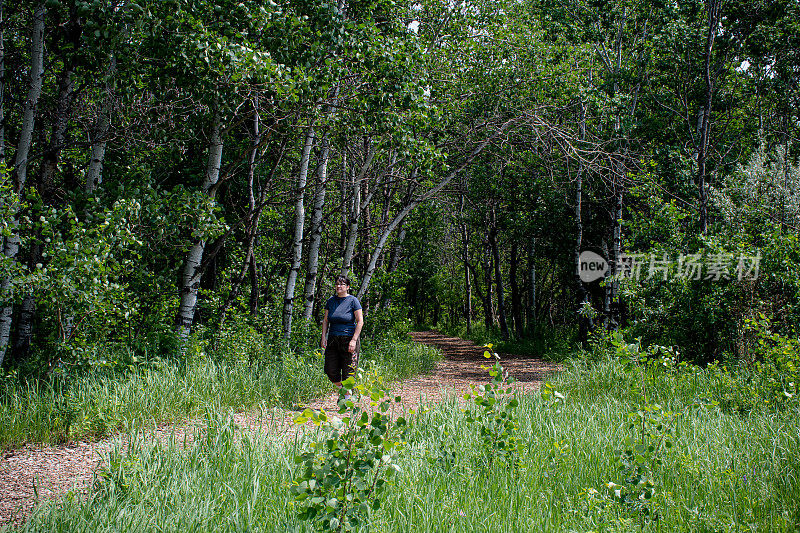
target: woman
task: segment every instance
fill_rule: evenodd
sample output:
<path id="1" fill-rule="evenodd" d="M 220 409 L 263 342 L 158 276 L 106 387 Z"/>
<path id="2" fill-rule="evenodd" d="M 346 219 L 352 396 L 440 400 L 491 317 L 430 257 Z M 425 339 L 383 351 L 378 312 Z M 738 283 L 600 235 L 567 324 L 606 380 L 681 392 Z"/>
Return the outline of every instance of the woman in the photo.
<path id="1" fill-rule="evenodd" d="M 359 339 L 364 322 L 363 317 L 362 306 L 357 298 L 349 294 L 350 281 L 347 277 L 339 275 L 335 280 L 335 288 L 336 294 L 327 300 L 323 316 L 321 345 L 324 350 L 324 371 L 332 383 L 338 387 L 342 387 L 342 381 L 354 373 L 357 367 L 360 344 Z"/>

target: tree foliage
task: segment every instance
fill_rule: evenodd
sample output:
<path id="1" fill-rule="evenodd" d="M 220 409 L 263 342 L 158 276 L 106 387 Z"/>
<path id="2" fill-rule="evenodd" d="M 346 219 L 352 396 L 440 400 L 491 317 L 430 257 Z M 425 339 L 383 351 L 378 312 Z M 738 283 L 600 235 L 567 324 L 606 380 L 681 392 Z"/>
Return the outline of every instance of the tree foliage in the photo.
<path id="1" fill-rule="evenodd" d="M 509 340 L 529 338 L 546 328 L 574 330 L 583 342 L 591 328 L 627 328 L 681 348 L 696 361 L 747 357 L 752 340 L 742 325 L 758 311 L 772 317 L 774 327 L 788 334 L 797 311 L 797 90 L 796 1 L 753 3 L 717 0 L 680 2 L 526 0 L 521 2 L 356 0 L 347 2 L 153 0 L 102 2 L 77 0 L 3 2 L 0 145 L 3 231 L 0 361 L 45 369 L 79 356 L 79 347 L 104 342 L 128 342 L 154 331 L 170 335 L 177 320 L 185 334 L 198 324 L 212 331 L 229 319 L 275 324 L 292 347 L 317 318 L 334 273 L 350 274 L 369 315 L 405 313 L 417 322 L 454 327 L 479 321 Z M 587 248 L 605 257 L 618 275 L 624 254 L 761 254 L 761 276 L 754 280 L 580 281 L 578 257 Z"/>

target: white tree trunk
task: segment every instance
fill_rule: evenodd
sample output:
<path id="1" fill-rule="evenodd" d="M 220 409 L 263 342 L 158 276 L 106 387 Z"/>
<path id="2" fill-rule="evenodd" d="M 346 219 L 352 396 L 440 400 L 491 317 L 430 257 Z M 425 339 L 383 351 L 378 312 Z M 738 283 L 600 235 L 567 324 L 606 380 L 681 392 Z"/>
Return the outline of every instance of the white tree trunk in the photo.
<path id="1" fill-rule="evenodd" d="M 98 119 L 96 134 L 91 145 L 90 156 L 90 160 L 85 177 L 85 192 L 92 194 L 102 182 L 102 171 L 106 147 L 105 136 L 108 130 L 109 122 L 108 118 L 104 114 Z"/>
<path id="2" fill-rule="evenodd" d="M 387 240 L 391 233 L 414 208 L 421 203 L 433 197 L 449 184 L 451 180 L 469 165 L 475 157 L 479 155 L 492 140 L 517 121 L 517 119 L 513 119 L 506 122 L 474 149 L 458 167 L 447 175 L 435 186 L 423 194 L 412 199 L 394 218 L 383 231 L 371 256 L 370 261 L 361 283 L 357 296 L 361 300 L 368 290 L 370 281 Z M 412 175 L 416 175 L 416 168 Z"/>
<path id="3" fill-rule="evenodd" d="M 529 253 L 529 269 L 530 281 L 529 294 L 530 296 L 528 328 L 532 329 L 536 320 L 536 299 L 537 295 L 536 288 L 536 267 L 535 263 L 536 245 L 536 237 L 532 237 L 530 242 Z"/>
<path id="4" fill-rule="evenodd" d="M 4 92 L 5 86 L 4 82 L 5 78 L 5 65 L 4 58 L 5 54 L 4 27 L 4 3 L 0 0 L 0 165 L 5 164 L 5 109 Z"/>
<path id="5" fill-rule="evenodd" d="M 43 158 L 40 173 L 42 187 L 47 190 L 52 182 L 66 137 L 67 128 L 70 116 L 74 94 L 73 67 L 68 67 L 66 71 L 61 74 L 59 82 L 59 95 L 56 104 L 56 113 L 49 144 Z"/>
<path id="6" fill-rule="evenodd" d="M 395 272 L 401 259 L 401 250 L 406 234 L 406 229 L 402 221 L 399 226 L 399 232 L 392 248 L 392 251 L 387 272 L 391 274 Z M 384 309 L 389 307 L 391 305 L 392 301 L 388 291 L 386 291 L 382 297 L 380 304 L 380 308 Z"/>
<path id="7" fill-rule="evenodd" d="M 197 296 L 202 274 L 199 268 L 203 258 L 205 241 L 200 240 L 192 244 L 187 254 L 181 278 L 181 299 L 176 321 L 181 338 L 186 341 L 190 332 L 196 308 Z M 203 186 L 203 190 L 212 197 L 219 177 L 223 150 L 223 143 L 221 137 L 221 119 L 219 111 L 215 111 L 212 127 L 207 164 Z"/>
<path id="8" fill-rule="evenodd" d="M 720 15 L 721 0 L 709 0 L 706 2 L 708 15 L 708 30 L 704 53 L 704 65 L 703 72 L 705 84 L 705 94 L 700 122 L 699 141 L 697 161 L 697 181 L 699 201 L 699 218 L 700 232 L 705 235 L 708 227 L 708 197 L 707 184 L 708 172 L 707 168 L 710 136 L 712 103 L 715 91 L 715 76 L 712 78 L 712 53 L 716 34 L 718 30 Z"/>
<path id="9" fill-rule="evenodd" d="M 462 258 L 464 274 L 465 292 L 465 299 L 463 311 L 467 326 L 467 331 L 471 333 L 472 325 L 472 291 L 469 267 L 469 260 L 468 245 L 469 241 L 467 224 L 464 217 L 465 195 L 462 193 L 460 197 L 459 212 L 459 222 L 461 227 L 462 249 Z"/>
<path id="10" fill-rule="evenodd" d="M 621 224 L 623 213 L 623 191 L 619 187 L 615 192 L 614 199 L 615 199 L 612 241 L 613 250 L 612 248 L 611 269 L 612 280 L 609 284 L 611 288 L 609 299 L 611 318 L 610 326 L 615 330 L 617 330 L 621 321 L 619 298 L 619 285 L 618 274 L 621 268 L 621 255 L 622 251 L 621 230 Z"/>
<path id="11" fill-rule="evenodd" d="M 328 135 L 326 132 L 322 139 L 319 165 L 317 171 L 317 190 L 314 202 L 314 209 L 311 220 L 310 237 L 308 256 L 308 269 L 304 293 L 304 319 L 308 320 L 312 317 L 317 282 L 319 262 L 319 253 L 322 237 L 322 220 L 326 193 L 327 175 L 327 168 L 330 152 Z"/>
<path id="12" fill-rule="evenodd" d="M 362 210 L 361 193 L 361 183 L 365 176 L 371 164 L 375 154 L 375 148 L 371 147 L 363 164 L 358 174 L 353 176 L 353 192 L 346 244 L 343 254 L 340 275 L 345 276 L 349 276 L 352 268 L 352 263 L 357 237 L 360 215 Z"/>
<path id="13" fill-rule="evenodd" d="M 28 158 L 34 131 L 35 114 L 42 88 L 44 44 L 43 40 L 45 12 L 44 3 L 40 1 L 36 5 L 34 15 L 34 23 L 31 50 L 31 63 L 29 87 L 27 98 L 23 104 L 23 118 L 21 130 L 13 167 L 15 183 L 15 192 L 19 193 L 24 186 L 27 178 Z"/>
<path id="14" fill-rule="evenodd" d="M 246 246 L 246 253 L 238 274 L 233 280 L 231 290 L 220 311 L 220 326 L 224 321 L 228 309 L 238 297 L 243 281 L 249 267 L 254 274 L 257 267 L 255 256 L 255 244 L 263 198 L 260 192 L 259 197 L 259 206 L 256 205 L 255 184 L 255 178 L 256 160 L 261 140 L 259 107 L 256 99 L 254 103 L 254 112 L 252 146 L 248 162 L 248 193 L 249 209 L 245 226 L 246 232 L 245 240 Z M 255 296 L 251 294 L 251 303 L 254 298 L 258 300 L 257 285 L 251 285 L 251 289 L 256 292 Z"/>
<path id="15" fill-rule="evenodd" d="M 34 316 L 36 308 L 36 300 L 32 293 L 28 293 L 24 297 L 20 306 L 19 320 L 17 327 L 17 339 L 14 346 L 14 352 L 17 354 L 24 354 L 28 352 L 33 334 L 33 328 Z"/>
<path id="16" fill-rule="evenodd" d="M 352 195 L 350 211 L 348 215 L 347 226 L 347 233 L 346 242 L 342 258 L 342 265 L 340 271 L 340 275 L 349 277 L 352 266 L 352 259 L 355 247 L 358 229 L 358 217 L 360 210 L 360 194 L 361 196 L 360 186 L 354 185 Z M 353 176 L 353 183 L 356 184 L 355 174 Z"/>
<path id="17" fill-rule="evenodd" d="M 53 187 L 53 181 L 62 150 L 64 146 L 75 93 L 75 86 L 73 77 L 74 71 L 72 64 L 67 63 L 58 77 L 58 95 L 50 138 L 39 168 L 39 183 L 42 190 L 47 191 Z M 17 337 L 14 348 L 15 353 L 20 355 L 27 354 L 32 340 L 34 315 L 36 307 L 35 297 L 32 292 L 28 292 L 23 299 L 17 327 Z M 41 256 L 41 247 L 33 245 L 29 261 L 31 265 L 38 263 Z M 66 333 L 65 338 L 69 338 L 72 333 L 71 328 Z M 67 320 L 67 325 L 72 322 Z"/>
<path id="18" fill-rule="evenodd" d="M 284 338 L 288 341 L 291 335 L 293 304 L 296 283 L 301 265 L 305 215 L 304 200 L 310 155 L 311 150 L 314 143 L 313 123 L 308 129 L 302 153 L 298 178 L 298 185 L 295 206 L 295 221 L 293 237 L 293 254 L 291 267 L 288 276 L 285 290 L 282 322 Z"/>
<path id="19" fill-rule="evenodd" d="M 580 276 L 580 255 L 583 244 L 583 234 L 582 201 L 585 171 L 583 162 L 579 161 L 576 177 L 575 202 L 574 217 L 576 230 L 575 241 L 575 246 L 573 254 L 574 258 L 574 269 L 578 299 L 578 303 L 579 309 L 583 308 L 590 300 L 589 294 Z M 584 313 L 578 315 L 579 325 L 579 338 L 582 343 L 586 342 L 589 333 L 593 327 L 593 322 L 592 318 Z M 579 131 L 580 139 L 584 140 L 586 132 L 586 124 L 587 108 L 584 102 L 581 102 L 581 110 L 579 126 Z M 591 85 L 591 72 L 589 81 Z"/>
<path id="20" fill-rule="evenodd" d="M 85 176 L 85 182 L 84 191 L 90 194 L 94 192 L 102 181 L 102 172 L 109 128 L 110 124 L 111 102 L 112 97 L 110 85 L 110 82 L 106 82 L 104 93 L 104 100 L 102 108 L 93 132 L 89 164 Z M 109 78 L 114 75 L 116 68 L 116 61 L 113 56 L 109 58 L 108 72 Z"/>
<path id="21" fill-rule="evenodd" d="M 389 265 L 389 273 L 395 272 L 398 266 L 401 259 L 401 249 L 405 240 L 406 234 L 406 229 L 401 222 L 400 230 L 393 249 L 392 254 Z"/>
<path id="22" fill-rule="evenodd" d="M 35 5 L 31 47 L 31 54 L 30 77 L 27 97 L 23 104 L 22 125 L 18 142 L 13 166 L 14 190 L 17 194 L 21 193 L 27 178 L 28 159 L 34 130 L 36 108 L 41 94 L 42 86 L 44 43 L 43 39 L 45 11 L 44 2 L 40 1 Z M 5 302 L 0 314 L 0 365 L 2 365 L 10 338 L 13 306 L 10 292 L 12 281 L 11 277 L 5 277 L 0 284 L 0 296 Z M 3 249 L 4 256 L 14 260 L 18 254 L 20 243 L 18 232 L 19 221 L 14 213 L 9 227 L 11 234 L 6 238 Z"/>

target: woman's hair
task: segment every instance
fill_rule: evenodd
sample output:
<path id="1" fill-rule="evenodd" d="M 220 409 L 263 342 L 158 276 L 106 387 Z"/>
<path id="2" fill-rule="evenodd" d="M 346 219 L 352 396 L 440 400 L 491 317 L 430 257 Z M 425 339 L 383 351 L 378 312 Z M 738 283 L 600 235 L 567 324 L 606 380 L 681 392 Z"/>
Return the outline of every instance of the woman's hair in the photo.
<path id="1" fill-rule="evenodd" d="M 335 283 L 343 283 L 348 286 L 352 285 L 351 284 L 350 279 L 347 277 L 342 275 L 338 275 L 335 279 Z"/>

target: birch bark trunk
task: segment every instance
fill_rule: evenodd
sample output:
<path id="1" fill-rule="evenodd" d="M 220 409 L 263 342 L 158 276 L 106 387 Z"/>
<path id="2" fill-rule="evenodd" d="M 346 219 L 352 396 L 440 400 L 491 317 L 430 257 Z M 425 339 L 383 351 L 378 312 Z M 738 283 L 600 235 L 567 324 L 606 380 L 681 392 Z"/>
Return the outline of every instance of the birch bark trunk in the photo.
<path id="1" fill-rule="evenodd" d="M 187 254 L 181 278 L 181 298 L 176 320 L 180 337 L 185 342 L 188 338 L 193 321 L 196 308 L 198 291 L 202 275 L 200 267 L 203 258 L 206 242 L 201 239 L 193 243 Z M 221 117 L 218 109 L 213 116 L 206 171 L 202 190 L 213 199 L 220 172 L 223 149 L 223 142 L 221 136 Z"/>
<path id="2" fill-rule="evenodd" d="M 489 236 L 489 243 L 491 250 L 493 261 L 495 280 L 495 284 L 497 291 L 497 312 L 503 340 L 509 340 L 509 331 L 506 317 L 504 301 L 504 285 L 502 275 L 498 241 L 498 232 L 496 222 L 496 215 L 494 207 L 492 205 L 491 226 Z"/>
<path id="3" fill-rule="evenodd" d="M 66 137 L 66 132 L 74 95 L 74 69 L 70 68 L 61 75 L 59 82 L 59 94 L 56 105 L 55 120 L 49 144 L 44 155 L 40 172 L 40 183 L 45 191 L 51 188 L 53 179 Z"/>
<path id="4" fill-rule="evenodd" d="M 320 156 L 317 172 L 317 189 L 314 201 L 314 209 L 311 220 L 309 249 L 308 256 L 308 268 L 304 292 L 304 311 L 303 315 L 305 320 L 310 320 L 313 312 L 319 266 L 319 253 L 322 237 L 322 220 L 325 201 L 327 181 L 327 169 L 330 152 L 328 134 L 327 132 L 322 136 Z"/>
<path id="5" fill-rule="evenodd" d="M 345 276 L 349 276 L 352 268 L 352 259 L 355 247 L 358 229 L 358 218 L 360 210 L 360 201 L 361 191 L 355 175 L 355 169 L 351 169 L 352 195 L 350 203 L 351 207 L 347 217 L 347 228 L 345 242 L 345 247 L 343 253 L 340 275 Z"/>
<path id="6" fill-rule="evenodd" d="M 406 233 L 406 229 L 401 221 L 399 232 L 393 247 L 391 258 L 390 257 L 389 273 L 395 272 L 398 266 L 401 259 L 401 250 L 405 239 Z"/>
<path id="7" fill-rule="evenodd" d="M 6 164 L 5 157 L 5 102 L 4 98 L 5 82 L 5 57 L 4 6 L 4 2 L 0 1 L 0 165 Z"/>
<path id="8" fill-rule="evenodd" d="M 575 219 L 576 231 L 574 252 L 575 276 L 577 291 L 579 312 L 589 301 L 588 292 L 580 276 L 580 256 L 582 245 L 583 230 L 582 217 L 582 201 L 583 179 L 584 169 L 581 163 L 577 172 L 574 215 Z M 588 339 L 588 334 L 592 327 L 592 319 L 586 313 L 579 313 L 579 340 L 584 344 Z"/>
<path id="9" fill-rule="evenodd" d="M 533 330 L 536 320 L 537 291 L 536 290 L 536 266 L 535 262 L 536 246 L 536 238 L 532 237 L 530 241 L 528 257 L 530 281 L 529 292 L 529 304 L 527 308 L 527 321 L 529 332 Z"/>
<path id="10" fill-rule="evenodd" d="M 588 314 L 580 312 L 589 302 L 589 296 L 583 281 L 580 276 L 580 256 L 582 245 L 583 230 L 582 215 L 582 201 L 584 170 L 583 162 L 579 162 L 576 179 L 575 202 L 574 214 L 576 230 L 574 251 L 575 279 L 579 312 L 578 317 L 579 325 L 579 339 L 582 344 L 586 343 L 588 339 L 588 334 L 592 327 L 592 319 Z M 584 140 L 586 131 L 586 105 L 582 101 L 579 129 L 580 139 Z"/>
<path id="11" fill-rule="evenodd" d="M 614 194 L 615 202 L 613 216 L 614 218 L 612 228 L 613 229 L 612 240 L 611 280 L 607 285 L 610 289 L 609 298 L 610 312 L 609 317 L 610 323 L 607 325 L 612 329 L 617 330 L 621 322 L 621 312 L 619 298 L 619 284 L 618 277 L 621 267 L 621 255 L 622 251 L 621 242 L 621 224 L 623 213 L 623 191 L 619 186 Z"/>
<path id="12" fill-rule="evenodd" d="M 254 253 L 252 253 L 249 267 L 250 279 L 250 292 L 249 309 L 251 316 L 256 316 L 258 312 L 260 300 L 260 274 L 261 270 L 260 265 L 257 261 Z M 258 243 L 258 238 L 256 238 L 254 242 L 254 250 L 257 249 Z M 258 222 L 256 222 L 256 227 L 258 227 Z"/>
<path id="13" fill-rule="evenodd" d="M 35 115 L 42 89 L 44 44 L 43 40 L 45 12 L 44 3 L 40 1 L 36 5 L 34 13 L 34 23 L 32 36 L 30 80 L 28 94 L 23 106 L 23 118 L 21 130 L 13 166 L 14 186 L 15 192 L 19 193 L 24 187 L 27 178 L 28 160 L 35 123 Z"/>
<path id="14" fill-rule="evenodd" d="M 293 237 L 293 252 L 292 261 L 287 280 L 284 298 L 282 327 L 284 339 L 288 341 L 291 337 L 292 317 L 295 288 L 301 265 L 305 217 L 305 211 L 304 202 L 310 154 L 314 141 L 313 123 L 308 128 L 301 157 L 298 179 L 298 185 L 295 206 L 295 219 Z"/>
<path id="15" fill-rule="evenodd" d="M 37 179 L 44 197 L 49 197 L 53 188 L 53 180 L 63 147 L 65 146 L 67 129 L 75 93 L 73 76 L 75 67 L 68 64 L 59 76 L 58 83 L 59 90 L 56 102 L 54 121 L 48 144 L 43 156 Z M 24 298 L 21 304 L 16 339 L 13 350 L 14 356 L 20 360 L 27 357 L 32 340 L 33 332 L 33 323 L 36 306 L 35 295 L 29 292 Z M 72 314 L 68 313 L 60 327 L 62 340 L 67 340 L 72 336 L 73 322 Z M 29 265 L 31 268 L 40 261 L 42 250 L 40 245 L 35 245 L 30 248 Z M 73 43 L 78 39 L 80 32 L 72 37 Z"/>
<path id="16" fill-rule="evenodd" d="M 710 116 L 712 108 L 714 89 L 714 85 L 711 73 L 711 61 L 716 32 L 719 21 L 721 0 L 707 0 L 708 22 L 708 30 L 704 52 L 704 68 L 703 73 L 705 85 L 705 97 L 700 124 L 700 135 L 697 160 L 698 164 L 697 180 L 699 203 L 699 220 L 700 230 L 703 235 L 707 232 L 708 220 L 708 201 L 706 185 L 707 177 L 707 160 L 711 125 Z"/>
<path id="17" fill-rule="evenodd" d="M 14 192 L 20 194 L 27 179 L 28 158 L 32 141 L 35 122 L 35 115 L 42 88 L 44 44 L 43 36 L 44 32 L 45 7 L 43 0 L 36 3 L 34 11 L 31 51 L 30 78 L 27 97 L 23 104 L 22 124 L 13 166 L 13 178 Z M 13 308 L 10 292 L 12 280 L 9 276 L 3 278 L 0 288 L 0 296 L 5 302 L 0 314 L 0 365 L 2 365 L 10 338 Z M 4 255 L 14 261 L 19 251 L 20 241 L 18 230 L 19 222 L 15 212 L 9 226 L 11 234 L 7 236 L 3 248 Z"/>
<path id="18" fill-rule="evenodd" d="M 349 214 L 348 229 L 345 249 L 343 253 L 340 275 L 345 276 L 349 276 L 352 268 L 352 262 L 356 244 L 360 217 L 362 209 L 361 194 L 361 183 L 370 167 L 375 154 L 375 147 L 370 147 L 364 163 L 359 171 L 358 175 L 355 175 L 355 168 L 351 169 L 353 190 L 352 197 L 351 210 Z"/>
<path id="19" fill-rule="evenodd" d="M 510 268 L 509 278 L 512 300 L 512 319 L 514 328 L 517 338 L 522 338 L 524 326 L 522 319 L 522 296 L 519 289 L 518 276 L 518 244 L 515 240 L 511 245 Z"/>
<path id="20" fill-rule="evenodd" d="M 401 250 L 406 234 L 406 229 L 402 221 L 399 225 L 398 234 L 392 247 L 388 270 L 388 274 L 391 274 L 396 271 L 401 259 Z M 390 291 L 386 290 L 383 295 L 380 304 L 380 308 L 384 309 L 390 307 L 392 299 L 391 301 Z"/>
<path id="21" fill-rule="evenodd" d="M 33 331 L 34 317 L 36 309 L 36 300 L 33 294 L 27 293 L 23 299 L 20 305 L 19 317 L 16 334 L 16 339 L 14 343 L 12 354 L 18 361 L 27 358 L 33 335 Z M 30 266 L 36 263 L 41 256 L 42 251 L 40 245 L 36 244 L 31 246 L 28 263 Z M 64 330 L 67 327 L 72 328 L 71 319 L 68 317 L 64 326 L 62 326 L 62 338 L 69 338 L 65 336 L 72 332 Z"/>
<path id="22" fill-rule="evenodd" d="M 220 311 L 220 324 L 224 323 L 227 311 L 238 296 L 245 276 L 250 268 L 251 275 L 257 267 L 255 260 L 255 237 L 257 233 L 260 216 L 261 205 L 256 206 L 256 198 L 254 189 L 257 152 L 261 142 L 260 121 L 257 104 L 254 104 L 254 111 L 252 145 L 248 161 L 248 211 L 244 238 L 246 253 L 237 276 L 232 280 L 232 288 Z M 260 198 L 259 205 L 262 199 Z"/>
<path id="23" fill-rule="evenodd" d="M 465 299 L 463 311 L 467 326 L 467 332 L 471 332 L 472 328 L 472 290 L 469 266 L 468 243 L 468 233 L 466 220 L 464 218 L 465 197 L 463 193 L 460 198 L 460 207 L 459 212 L 460 218 L 462 245 L 462 257 L 464 273 L 465 287 Z"/>
<path id="24" fill-rule="evenodd" d="M 95 191 L 102 181 L 102 173 L 109 129 L 110 125 L 110 118 L 112 99 L 110 79 L 116 71 L 116 59 L 111 55 L 107 69 L 108 79 L 105 84 L 103 106 L 92 133 L 90 156 L 89 164 L 86 171 L 84 189 L 86 193 L 91 194 Z"/>
<path id="25" fill-rule="evenodd" d="M 493 259 L 490 248 L 488 236 L 483 242 L 484 253 L 481 256 L 481 262 L 484 279 L 484 283 L 486 287 L 483 304 L 484 310 L 484 321 L 487 331 L 491 330 L 495 323 L 495 315 L 493 306 L 493 302 L 492 263 Z"/>

